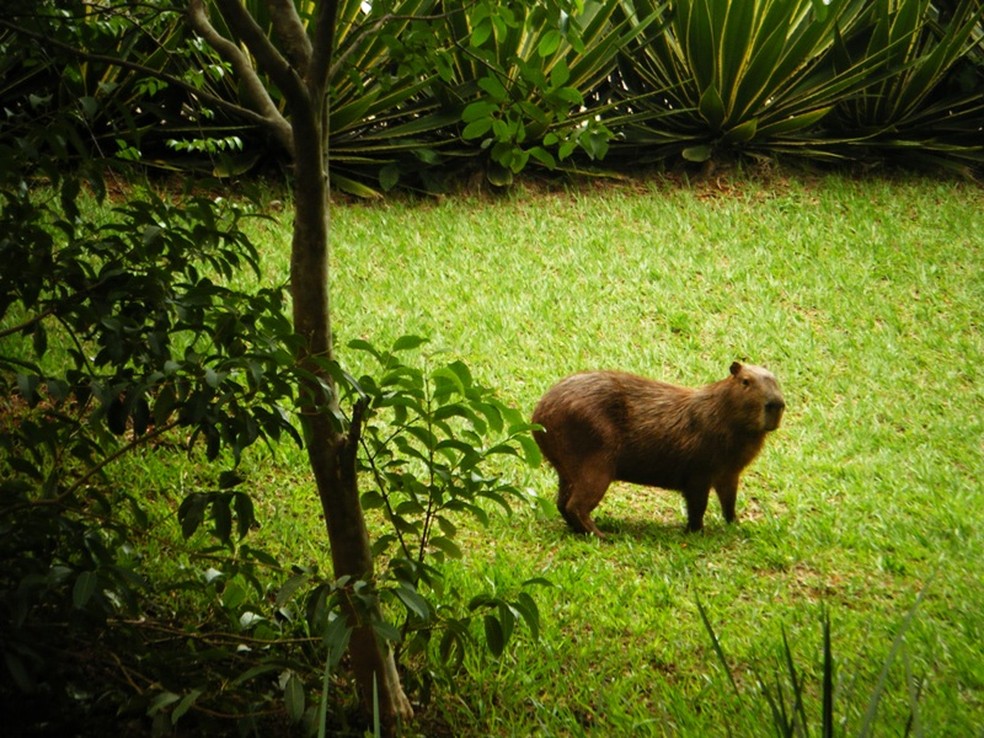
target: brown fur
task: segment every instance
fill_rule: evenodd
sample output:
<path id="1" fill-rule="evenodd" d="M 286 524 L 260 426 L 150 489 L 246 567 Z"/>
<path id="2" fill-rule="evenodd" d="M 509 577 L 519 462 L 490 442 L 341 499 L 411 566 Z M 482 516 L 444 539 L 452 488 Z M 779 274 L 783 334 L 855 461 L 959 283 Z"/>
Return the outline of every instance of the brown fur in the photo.
<path id="1" fill-rule="evenodd" d="M 733 522 L 739 475 L 761 450 L 767 433 L 778 428 L 786 403 L 774 376 L 763 368 L 734 362 L 727 379 L 696 389 L 676 386 L 621 372 L 588 372 L 567 377 L 548 390 L 538 404 L 531 419 L 545 430 L 534 432 L 534 438 L 559 475 L 558 509 L 573 530 L 603 536 L 590 516 L 613 480 L 679 490 L 686 499 L 689 531 L 701 530 L 711 487 L 715 489 L 726 521 Z"/>

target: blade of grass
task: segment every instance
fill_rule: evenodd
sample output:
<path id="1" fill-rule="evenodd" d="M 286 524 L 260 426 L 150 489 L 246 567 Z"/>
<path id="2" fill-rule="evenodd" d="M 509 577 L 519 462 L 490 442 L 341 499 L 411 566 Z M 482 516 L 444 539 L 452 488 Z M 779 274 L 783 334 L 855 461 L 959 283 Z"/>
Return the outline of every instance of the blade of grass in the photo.
<path id="1" fill-rule="evenodd" d="M 872 694 L 859 731 L 859 738 L 866 738 L 873 729 L 879 704 L 886 687 L 889 671 L 896 656 L 903 645 L 903 637 L 911 623 L 929 585 L 928 581 L 917 596 L 915 601 L 900 626 L 888 655 L 883 665 Z"/>

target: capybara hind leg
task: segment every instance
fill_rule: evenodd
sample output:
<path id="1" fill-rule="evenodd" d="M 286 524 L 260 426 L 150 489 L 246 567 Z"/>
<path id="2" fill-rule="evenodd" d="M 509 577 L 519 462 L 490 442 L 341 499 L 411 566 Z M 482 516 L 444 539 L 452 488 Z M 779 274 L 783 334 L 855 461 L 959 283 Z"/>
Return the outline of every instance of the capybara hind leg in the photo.
<path id="1" fill-rule="evenodd" d="M 604 468 L 603 463 L 592 464 L 588 463 L 585 469 L 571 488 L 571 495 L 567 502 L 565 517 L 578 532 L 590 533 L 600 538 L 605 537 L 595 524 L 590 515 L 600 502 L 608 488 L 612 477 Z"/>
<path id="2" fill-rule="evenodd" d="M 735 508 L 736 502 L 738 483 L 737 476 L 728 478 L 715 485 L 715 490 L 720 502 L 722 513 L 725 520 L 730 523 L 734 522 L 736 518 Z"/>
<path id="3" fill-rule="evenodd" d="M 709 489 L 706 488 L 701 490 L 689 490 L 685 493 L 688 521 L 687 528 L 688 532 L 698 532 L 702 530 L 703 526 L 703 519 L 707 506 L 709 493 Z"/>
<path id="4" fill-rule="evenodd" d="M 581 532 L 587 532 L 582 530 L 579 522 L 568 510 L 568 505 L 571 495 L 571 483 L 565 478 L 561 476 L 559 483 L 557 501 L 557 506 L 558 510 L 570 527 Z"/>

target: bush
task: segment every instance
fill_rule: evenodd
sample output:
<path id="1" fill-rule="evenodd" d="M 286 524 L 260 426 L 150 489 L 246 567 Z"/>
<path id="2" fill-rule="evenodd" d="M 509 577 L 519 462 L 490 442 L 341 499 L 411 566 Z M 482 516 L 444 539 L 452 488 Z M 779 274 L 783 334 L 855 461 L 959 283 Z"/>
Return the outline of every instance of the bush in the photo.
<path id="1" fill-rule="evenodd" d="M 368 198 L 397 186 L 439 191 L 448 175 L 479 167 L 499 186 L 533 165 L 551 170 L 606 166 L 619 168 L 677 160 L 702 161 L 739 154 L 759 157 L 792 156 L 820 161 L 889 160 L 976 171 L 984 158 L 979 133 L 984 121 L 984 10 L 973 0 L 852 0 L 742 3 L 656 2 L 652 0 L 543 0 L 536 4 L 492 0 L 449 9 L 434 0 L 346 0 L 340 5 L 331 73 L 329 159 L 334 187 Z M 168 168 L 194 168 L 225 176 L 259 166 L 284 165 L 290 154 L 262 135 L 223 62 L 184 27 L 183 4 L 151 8 L 115 3 L 96 12 L 84 5 L 48 4 L 6 7 L 0 22 L 5 120 L 0 120 L 0 137 L 15 136 L 40 120 L 66 119 L 64 140 L 47 142 L 63 153 L 94 154 Z"/>
<path id="2" fill-rule="evenodd" d="M 159 735 L 177 725 L 213 730 L 233 719 L 245 731 L 270 723 L 341 724 L 352 693 L 335 670 L 349 631 L 338 610 L 343 599 L 382 595 L 391 621 L 374 625 L 425 673 L 450 682 L 466 649 L 479 647 L 499 656 L 521 620 L 536 634 L 540 617 L 529 592 L 450 592 L 441 586 L 443 558 L 461 555 L 454 538 L 464 516 L 487 523 L 491 506 L 506 509 L 523 495 L 497 472 L 499 456 L 536 462 L 537 450 L 519 413 L 476 382 L 461 361 L 425 370 L 398 358 L 424 341 L 408 336 L 383 353 L 364 341 L 353 346 L 378 360 L 378 371 L 356 380 L 336 367 L 335 372 L 364 428 L 364 475 L 377 484 L 362 499 L 386 512 L 374 553 L 388 563 L 378 582 L 336 581 L 312 567 L 286 569 L 249 537 L 258 520 L 249 477 L 239 462 L 255 443 L 303 442 L 296 428 L 297 377 L 283 287 L 235 287 L 242 269 L 259 270 L 257 251 L 240 228 L 252 206 L 191 192 L 180 193 L 178 205 L 146 191 L 110 207 L 98 176 L 84 182 L 24 153 L 39 148 L 26 138 L 19 147 L 0 147 L 0 259 L 0 376 L 4 400 L 0 413 L 0 614 L 5 632 L 0 700 L 21 703 L 19 728 L 100 732 L 124 719 L 142 734 L 148 717 Z M 169 488 L 148 493 L 149 471 L 131 480 L 114 472 L 115 461 L 138 454 L 149 457 L 191 455 L 193 472 L 179 502 Z M 318 697 L 328 676 L 332 689 L 319 712 Z M 48 182 L 26 179 L 26 171 L 49 171 Z M 162 519 L 180 527 L 180 537 L 160 528 Z M 150 553 L 163 547 L 175 561 L 162 561 Z"/>

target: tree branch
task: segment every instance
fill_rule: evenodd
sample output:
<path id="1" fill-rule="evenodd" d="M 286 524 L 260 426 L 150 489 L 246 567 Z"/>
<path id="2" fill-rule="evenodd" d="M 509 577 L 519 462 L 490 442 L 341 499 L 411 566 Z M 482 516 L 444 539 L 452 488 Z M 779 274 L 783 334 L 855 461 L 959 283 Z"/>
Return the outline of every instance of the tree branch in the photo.
<path id="1" fill-rule="evenodd" d="M 223 17 L 232 31 L 245 45 L 255 58 L 257 67 L 265 72 L 286 98 L 291 110 L 296 110 L 305 104 L 307 96 L 306 90 L 297 73 L 245 7 L 240 0 L 215 0 Z M 248 73 L 260 84 L 255 70 L 250 64 Z M 223 37 L 219 36 L 226 44 L 232 44 L 240 55 L 245 56 L 239 48 Z M 190 6 L 202 6 L 202 0 L 190 0 Z M 246 82 L 246 78 L 240 78 L 242 82 Z"/>
<path id="2" fill-rule="evenodd" d="M 267 0 L 267 5 L 275 33 L 288 60 L 302 78 L 306 78 L 312 57 L 312 45 L 305 28 L 297 12 L 293 0 Z"/>
<path id="3" fill-rule="evenodd" d="M 258 114 L 262 125 L 270 130 L 287 151 L 293 153 L 293 132 L 289 123 L 275 106 L 269 94 L 249 60 L 238 45 L 221 35 L 211 23 L 205 10 L 203 0 L 190 0 L 187 14 L 189 25 L 224 59 L 232 65 L 234 73 L 243 87 L 243 96 Z M 233 26 L 231 19 L 226 17 L 227 21 Z"/>
<path id="4" fill-rule="evenodd" d="M 316 15 L 313 21 L 315 32 L 309 75 L 310 79 L 316 81 L 319 86 L 326 90 L 330 77 L 331 60 L 334 53 L 334 49 L 338 0 L 323 0 L 318 6 Z"/>

